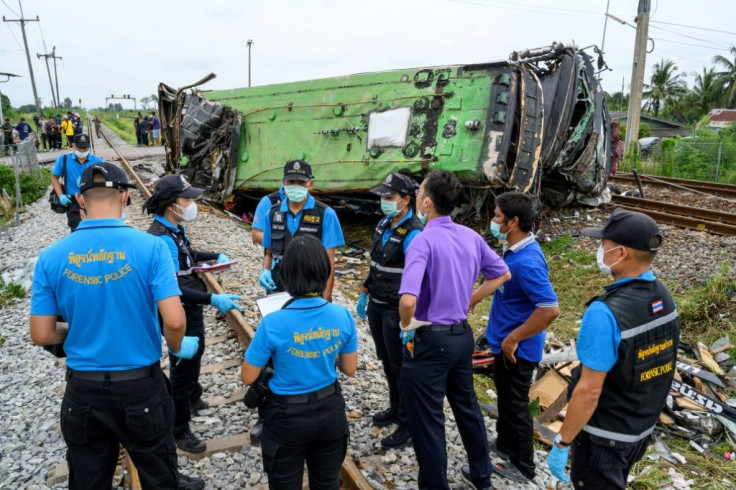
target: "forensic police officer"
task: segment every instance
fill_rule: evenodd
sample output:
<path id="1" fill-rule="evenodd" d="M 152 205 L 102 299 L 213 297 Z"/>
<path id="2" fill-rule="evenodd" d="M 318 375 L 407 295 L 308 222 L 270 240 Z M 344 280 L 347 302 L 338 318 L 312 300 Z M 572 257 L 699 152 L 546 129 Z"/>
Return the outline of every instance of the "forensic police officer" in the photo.
<path id="1" fill-rule="evenodd" d="M 337 216 L 333 209 L 315 199 L 309 192 L 314 183 L 311 167 L 308 163 L 301 160 L 291 160 L 285 165 L 283 181 L 285 198 L 280 204 L 273 204 L 267 217 L 263 222 L 263 233 L 262 244 L 266 251 L 263 263 L 263 269 L 259 282 L 268 291 L 278 291 L 283 290 L 278 274 L 278 262 L 291 240 L 297 236 L 308 234 L 318 238 L 326 249 L 331 262 L 331 272 L 322 297 L 331 302 L 334 283 L 334 266 L 335 248 L 344 245 L 343 233 Z"/>
<path id="2" fill-rule="evenodd" d="M 276 490 L 297 490 L 302 488 L 304 464 L 306 460 L 310 489 L 336 490 L 340 488 L 339 471 L 346 454 L 349 431 L 337 369 L 351 377 L 357 369 L 357 333 L 353 318 L 346 308 L 329 302 L 321 297 L 331 274 L 332 265 L 323 245 L 311 234 L 293 237 L 286 249 L 281 266 L 281 280 L 285 289 L 293 298 L 281 309 L 264 317 L 247 349 L 240 376 L 245 384 L 252 384 L 258 379 L 264 366 L 273 361 L 273 375 L 268 383 L 271 393 L 264 402 L 264 426 L 261 446 L 264 469 L 268 476 L 270 488 Z"/>
<path id="3" fill-rule="evenodd" d="M 447 458 L 443 404 L 446 395 L 453 411 L 462 441 L 468 455 L 469 465 L 461 469 L 462 477 L 476 489 L 490 489 L 491 470 L 486 429 L 474 390 L 471 358 L 474 345 L 473 332 L 467 320 L 468 310 L 510 278 L 508 268 L 500 257 L 494 253 L 480 235 L 468 228 L 454 223 L 450 216 L 462 197 L 462 184 L 452 172 L 431 170 L 420 187 L 416 203 L 417 218 L 427 224 L 412 242 L 408 250 L 401 282 L 399 306 L 402 334 L 406 343 L 403 354 L 400 385 L 408 416 L 412 440 L 419 465 L 418 485 L 420 489 L 449 489 L 446 472 Z M 474 291 L 474 286 L 481 271 L 486 281 Z"/>
<path id="4" fill-rule="evenodd" d="M 419 186 L 410 177 L 391 172 L 380 186 L 370 190 L 381 197 L 381 208 L 385 218 L 379 222 L 374 232 L 369 275 L 363 285 L 357 305 L 357 315 L 363 319 L 367 317 L 376 348 L 377 357 L 382 361 L 389 389 L 390 407 L 373 415 L 374 425 L 383 426 L 398 422 L 397 430 L 380 441 L 384 448 L 398 448 L 410 444 L 410 435 L 405 407 L 400 395 L 399 382 L 402 360 L 402 343 L 400 338 L 398 301 L 406 251 L 414 238 L 422 230 L 422 225 L 411 209 L 411 199 Z"/>
<path id="5" fill-rule="evenodd" d="M 662 237 L 657 225 L 651 218 L 641 213 L 616 208 L 604 228 L 588 228 L 581 230 L 584 235 L 602 239 L 597 254 L 597 263 L 602 272 L 613 277 L 614 281 L 603 294 L 593 299 L 584 314 L 577 344 L 577 352 L 581 365 L 574 374 L 573 389 L 566 417 L 548 457 L 548 463 L 553 474 L 564 481 L 571 481 L 576 489 L 591 488 L 624 489 L 631 466 L 643 456 L 669 392 L 674 375 L 680 324 L 675 304 L 667 288 L 658 281 L 651 270 L 652 261 L 662 242 Z M 570 478 L 564 474 L 569 449 L 572 444 L 572 464 Z"/>
<path id="6" fill-rule="evenodd" d="M 67 223 L 71 231 L 75 231 L 81 220 L 80 207 L 74 197 L 79 191 L 79 184 L 83 171 L 92 164 L 103 162 L 101 158 L 90 153 L 90 137 L 86 134 L 76 134 L 73 139 L 73 151 L 58 157 L 51 171 L 51 180 L 52 186 L 60 201 L 66 208 Z M 60 179 L 64 181 L 62 186 Z"/>
<path id="7" fill-rule="evenodd" d="M 233 301 L 241 297 L 229 294 L 209 294 L 201 278 L 191 270 L 198 262 L 213 261 L 220 263 L 230 260 L 225 254 L 196 251 L 192 247 L 182 223 L 192 221 L 197 215 L 197 205 L 194 200 L 203 193 L 203 189 L 193 187 L 181 175 L 169 175 L 157 180 L 152 196 L 144 203 L 144 209 L 155 217 L 147 232 L 162 239 L 172 257 L 182 295 L 181 299 L 186 315 L 186 335 L 199 338 L 199 348 L 192 358 L 183 362 L 174 355 L 170 355 L 170 377 L 175 407 L 174 430 L 177 446 L 180 450 L 196 453 L 206 450 L 206 444 L 192 433 L 189 426 L 192 413 L 207 408 L 208 404 L 202 399 L 203 389 L 198 380 L 205 346 L 205 333 L 203 313 L 203 304 L 214 305 L 222 314 L 234 309 L 243 310 Z"/>
<path id="8" fill-rule="evenodd" d="M 263 236 L 263 223 L 267 220 L 270 213 L 270 209 L 275 205 L 279 204 L 286 199 L 283 184 L 279 189 L 264 196 L 261 199 L 258 204 L 254 214 L 251 230 L 251 234 L 252 242 L 259 245 L 262 244 Z"/>
<path id="9" fill-rule="evenodd" d="M 176 451 L 172 429 L 173 407 L 160 366 L 161 332 L 156 316 L 158 311 L 163 321 L 163 332 L 170 350 L 180 357 L 189 359 L 197 350 L 198 338 L 184 337 L 185 317 L 171 259 L 162 241 L 124 225 L 120 218 L 130 198 L 128 181 L 123 171 L 109 162 L 89 166 L 82 175 L 77 202 L 86 209 L 86 218 L 75 232 L 44 250 L 39 256 L 34 272 L 30 327 L 31 338 L 36 345 L 62 344 L 67 355 L 67 384 L 61 408 L 61 430 L 68 447 L 69 487 L 77 489 L 111 488 L 121 443 L 127 449 L 139 473 L 143 488 L 169 489 L 184 488 L 203 488 L 204 481 L 178 477 Z M 68 326 L 55 322 L 59 313 L 68 321 Z"/>

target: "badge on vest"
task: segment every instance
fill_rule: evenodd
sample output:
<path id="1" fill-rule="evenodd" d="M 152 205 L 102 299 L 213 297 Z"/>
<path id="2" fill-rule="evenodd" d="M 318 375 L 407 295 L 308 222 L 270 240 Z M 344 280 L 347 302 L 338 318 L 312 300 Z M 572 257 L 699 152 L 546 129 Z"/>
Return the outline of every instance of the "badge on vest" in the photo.
<path id="1" fill-rule="evenodd" d="M 320 216 L 308 215 L 307 216 L 303 216 L 302 220 L 307 223 L 314 224 L 318 224 L 320 221 Z"/>
<path id="2" fill-rule="evenodd" d="M 407 229 L 402 227 L 395 229 L 396 234 L 401 235 L 401 236 L 406 235 L 407 231 Z"/>
<path id="3" fill-rule="evenodd" d="M 653 301 L 650 305 L 652 313 L 652 314 L 656 314 L 662 312 L 664 308 L 662 299 L 660 299 Z"/>
<path id="4" fill-rule="evenodd" d="M 274 216 L 274 221 L 277 223 L 282 223 L 283 221 L 283 215 L 280 213 L 275 213 Z"/>

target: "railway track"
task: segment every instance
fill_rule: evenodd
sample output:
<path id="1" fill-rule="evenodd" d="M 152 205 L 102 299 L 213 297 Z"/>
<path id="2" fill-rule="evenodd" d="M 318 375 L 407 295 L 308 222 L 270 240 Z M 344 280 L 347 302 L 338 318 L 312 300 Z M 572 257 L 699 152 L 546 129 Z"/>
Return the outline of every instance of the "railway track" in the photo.
<path id="1" fill-rule="evenodd" d="M 341 466 L 341 488 L 348 490 L 371 490 L 372 487 L 349 455 L 348 455 Z M 228 324 L 244 348 L 247 348 L 255 333 L 240 312 L 234 309 L 225 315 Z M 122 167 L 134 181 L 138 190 L 146 199 L 151 196 L 151 191 L 137 174 L 134 169 L 103 129 L 101 133 L 105 141 L 114 151 L 117 155 Z M 249 439 L 248 434 L 246 433 L 215 440 L 206 441 L 209 453 L 211 448 L 218 450 L 238 450 Z M 141 485 L 137 478 L 137 473 L 130 459 L 126 456 L 123 463 L 126 468 L 126 475 L 125 488 L 131 490 L 141 490 Z M 199 273 L 211 293 L 224 293 L 223 288 L 213 274 L 207 272 Z M 219 404 L 240 401 L 245 391 L 233 393 L 230 397 L 219 400 Z M 232 366 L 235 361 L 240 365 L 241 359 L 223 362 L 223 367 Z"/>
<path id="2" fill-rule="evenodd" d="M 677 178 L 645 175 L 640 174 L 641 183 L 649 186 L 667 188 L 677 188 L 685 190 L 690 189 L 700 192 L 714 195 L 722 197 L 736 198 L 736 185 L 725 184 Z M 620 173 L 610 177 L 608 181 L 635 185 L 635 179 L 632 173 Z"/>

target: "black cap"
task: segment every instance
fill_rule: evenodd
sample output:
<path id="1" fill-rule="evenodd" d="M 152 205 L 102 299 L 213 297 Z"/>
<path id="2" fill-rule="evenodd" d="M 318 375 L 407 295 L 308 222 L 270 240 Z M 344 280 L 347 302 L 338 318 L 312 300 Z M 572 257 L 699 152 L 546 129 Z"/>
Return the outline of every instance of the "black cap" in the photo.
<path id="1" fill-rule="evenodd" d="M 73 139 L 73 143 L 79 148 L 89 148 L 90 146 L 90 139 L 88 135 L 86 134 L 76 134 Z"/>
<path id="2" fill-rule="evenodd" d="M 395 173 L 390 173 L 381 185 L 372 189 L 369 191 L 383 197 L 398 193 L 402 195 L 413 195 L 418 187 L 415 181 L 406 175 Z"/>
<path id="3" fill-rule="evenodd" d="M 292 160 L 287 162 L 284 168 L 284 175 L 283 180 L 298 180 L 307 181 L 313 179 L 311 167 L 308 163 L 302 160 Z"/>
<path id="4" fill-rule="evenodd" d="M 121 189 L 134 188 L 135 184 L 130 184 L 124 171 L 115 164 L 107 162 L 102 162 L 93 164 L 86 168 L 81 176 L 80 185 L 80 193 L 84 193 L 87 189 L 99 187 Z M 104 176 L 106 181 L 94 182 L 94 175 L 97 173 Z"/>
<path id="5" fill-rule="evenodd" d="M 581 230 L 582 234 L 589 237 L 609 239 L 623 246 L 646 251 L 655 251 L 659 249 L 663 240 L 657 224 L 652 218 L 642 213 L 616 208 L 603 228 L 585 228 Z"/>
<path id="6" fill-rule="evenodd" d="M 163 201 L 173 197 L 195 198 L 200 196 L 204 191 L 204 189 L 193 187 L 182 175 L 167 175 L 156 182 L 152 198 L 156 201 Z"/>

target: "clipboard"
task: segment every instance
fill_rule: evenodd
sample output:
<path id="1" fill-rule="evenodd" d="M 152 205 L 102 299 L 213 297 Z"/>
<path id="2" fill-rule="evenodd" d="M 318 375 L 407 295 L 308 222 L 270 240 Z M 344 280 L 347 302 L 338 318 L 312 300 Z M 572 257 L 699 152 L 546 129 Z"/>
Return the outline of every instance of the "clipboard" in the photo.
<path id="1" fill-rule="evenodd" d="M 288 292 L 279 292 L 281 293 L 272 294 L 262 298 L 257 299 L 256 302 L 261 316 L 264 317 L 270 313 L 280 310 L 284 304 L 292 298 Z"/>
<path id="2" fill-rule="evenodd" d="M 193 267 L 192 270 L 194 272 L 211 272 L 225 270 L 238 263 L 238 260 L 232 260 L 227 262 L 210 264 L 206 263 L 200 264 Z"/>

